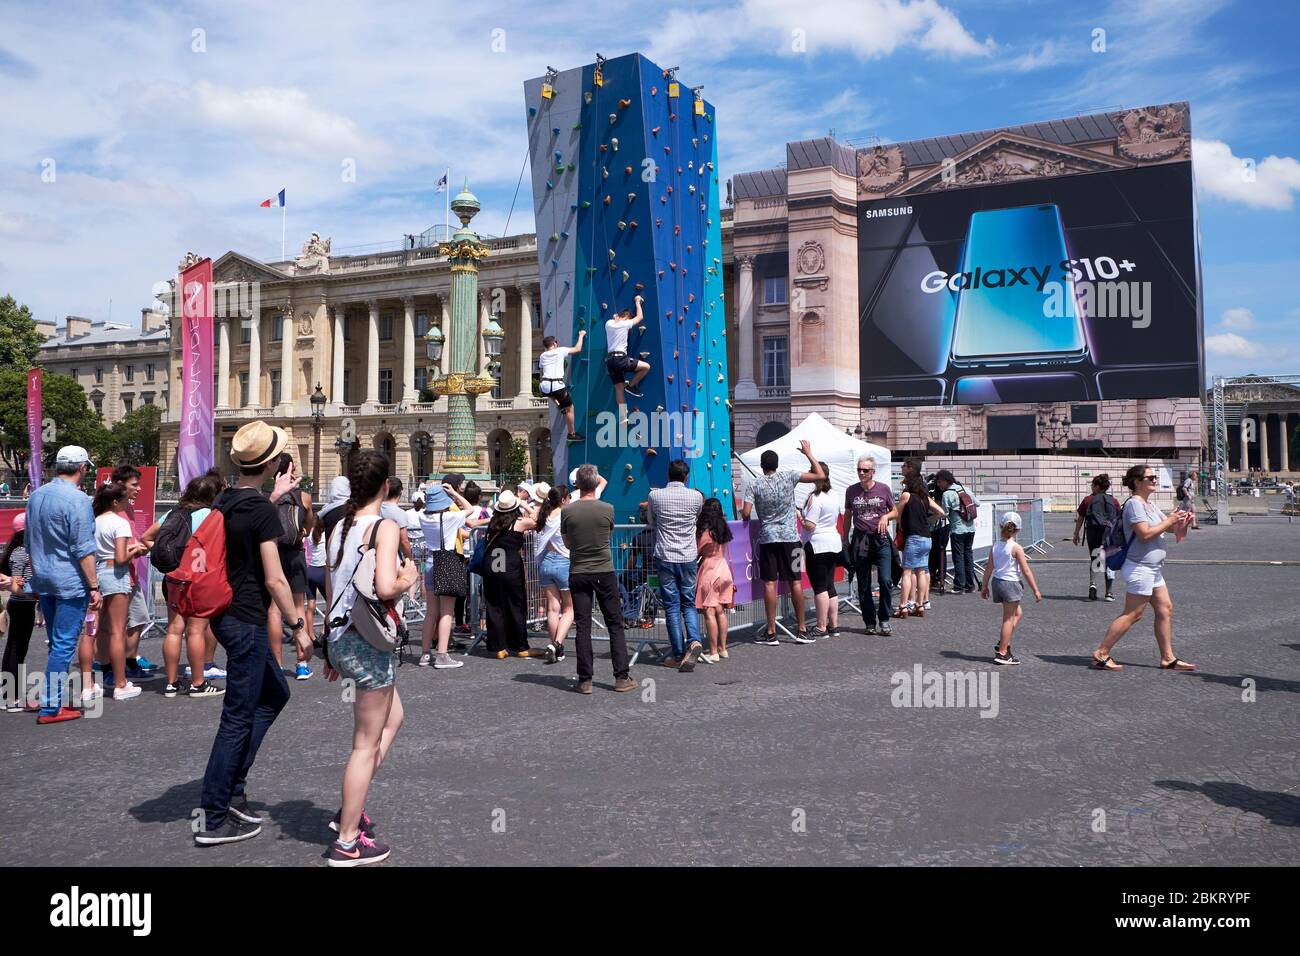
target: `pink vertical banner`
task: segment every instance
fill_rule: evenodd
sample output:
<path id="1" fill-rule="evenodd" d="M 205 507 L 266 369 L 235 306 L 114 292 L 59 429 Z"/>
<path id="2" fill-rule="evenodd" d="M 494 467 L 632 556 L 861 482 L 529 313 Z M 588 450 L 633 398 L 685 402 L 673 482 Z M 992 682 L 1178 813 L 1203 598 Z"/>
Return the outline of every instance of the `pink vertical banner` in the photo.
<path id="1" fill-rule="evenodd" d="M 27 420 L 30 456 L 29 461 L 29 474 L 30 486 L 33 491 L 41 485 L 43 476 L 42 464 L 43 460 L 43 382 L 41 369 L 29 369 L 27 373 Z"/>
<path id="2" fill-rule="evenodd" d="M 182 490 L 190 480 L 201 475 L 214 465 L 214 412 L 213 351 L 214 325 L 212 313 L 212 261 L 206 257 L 183 272 L 181 278 L 182 302 L 182 398 L 178 445 L 178 467 L 180 486 Z"/>

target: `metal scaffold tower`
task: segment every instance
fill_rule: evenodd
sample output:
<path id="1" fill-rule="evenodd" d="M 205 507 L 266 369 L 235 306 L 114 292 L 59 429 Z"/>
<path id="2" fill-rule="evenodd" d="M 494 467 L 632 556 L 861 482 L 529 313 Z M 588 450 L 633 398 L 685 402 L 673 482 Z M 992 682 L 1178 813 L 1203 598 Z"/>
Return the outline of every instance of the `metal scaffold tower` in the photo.
<path id="1" fill-rule="evenodd" d="M 1236 427 L 1240 431 L 1243 421 L 1250 406 L 1250 401 L 1229 401 L 1227 391 L 1235 387 L 1274 385 L 1300 386 L 1300 375 L 1253 375 L 1237 377 L 1216 376 L 1213 380 L 1211 418 L 1211 440 L 1213 459 L 1211 467 L 1218 522 L 1222 524 L 1230 523 L 1228 509 L 1229 487 L 1226 475 L 1230 468 L 1228 438 L 1229 428 Z"/>

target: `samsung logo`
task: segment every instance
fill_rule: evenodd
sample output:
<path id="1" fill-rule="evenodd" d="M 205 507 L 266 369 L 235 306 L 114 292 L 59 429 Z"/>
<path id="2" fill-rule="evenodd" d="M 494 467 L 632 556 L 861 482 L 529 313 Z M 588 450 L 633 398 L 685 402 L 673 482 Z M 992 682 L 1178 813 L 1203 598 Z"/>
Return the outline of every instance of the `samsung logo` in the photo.
<path id="1" fill-rule="evenodd" d="M 863 218 L 879 218 L 903 215 L 909 215 L 913 212 L 911 206 L 903 207 L 891 207 L 876 209 L 865 210 L 863 213 Z"/>

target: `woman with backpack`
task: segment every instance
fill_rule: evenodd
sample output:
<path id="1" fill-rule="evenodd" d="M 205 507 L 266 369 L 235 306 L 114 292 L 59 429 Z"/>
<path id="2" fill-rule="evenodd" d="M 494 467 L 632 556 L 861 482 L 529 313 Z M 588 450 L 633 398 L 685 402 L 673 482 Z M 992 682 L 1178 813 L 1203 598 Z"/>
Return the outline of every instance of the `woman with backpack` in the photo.
<path id="1" fill-rule="evenodd" d="M 1193 671 L 1195 666 L 1178 658 L 1172 648 L 1172 602 L 1161 571 L 1165 555 L 1165 531 L 1185 529 L 1191 516 L 1184 511 L 1165 516 L 1150 500 L 1158 485 L 1158 475 L 1153 467 L 1137 464 L 1126 472 L 1124 483 L 1133 493 L 1122 508 L 1123 564 L 1119 571 L 1126 583 L 1126 601 L 1124 609 L 1111 625 L 1093 657 L 1092 668 L 1117 672 L 1123 668 L 1110 657 L 1110 650 L 1142 616 L 1149 603 L 1154 611 L 1154 628 L 1162 670 Z"/>
<path id="2" fill-rule="evenodd" d="M 345 516 L 329 537 L 328 556 L 331 573 L 327 581 L 329 632 L 324 676 L 329 682 L 342 677 L 355 682 L 353 747 L 343 775 L 341 809 L 329 826 L 339 834 L 326 855 L 330 867 L 352 867 L 381 862 L 389 856 L 389 848 L 373 839 L 374 825 L 363 808 L 374 775 L 386 756 L 405 716 L 395 685 L 395 650 L 382 650 L 368 634 L 377 626 L 371 616 L 377 610 L 401 614 L 394 606 L 420 577 L 413 562 L 399 558 L 399 527 L 379 514 L 387 493 L 388 461 L 379 450 L 363 450 L 356 454 L 349 469 L 350 494 Z M 373 581 L 360 583 L 372 588 L 377 600 L 372 601 L 358 593 L 358 574 L 366 573 L 366 553 L 373 550 Z"/>
<path id="3" fill-rule="evenodd" d="M 176 698 L 182 691 L 179 672 L 182 635 L 184 637 L 189 667 L 190 685 L 184 696 L 192 698 L 210 698 L 224 694 L 224 689 L 209 683 L 210 678 L 225 677 L 225 672 L 217 669 L 214 660 L 216 641 L 208 620 L 196 617 L 188 619 L 168 608 L 170 616 L 163 640 L 163 653 L 166 682 L 163 697 Z M 211 511 L 214 502 L 226 485 L 219 471 L 213 469 L 188 483 L 174 513 L 170 513 L 148 530 L 142 539 L 152 546 L 151 561 L 164 575 L 177 567 L 186 544 Z M 168 582 L 165 576 L 163 582 L 164 599 L 167 597 Z"/>
<path id="4" fill-rule="evenodd" d="M 306 619 L 306 594 L 308 590 L 308 577 L 306 555 L 303 545 L 304 538 L 311 530 L 315 519 L 310 494 L 295 487 L 273 502 L 281 521 L 282 533 L 278 542 L 281 565 L 292 592 L 297 615 Z M 277 666 L 282 666 L 283 619 L 278 607 L 272 602 L 268 615 L 268 641 Z M 274 478 L 296 473 L 296 466 L 292 456 L 286 452 L 281 454 Z M 310 666 L 299 651 L 294 674 L 296 680 L 308 680 L 313 675 Z"/>
<path id="5" fill-rule="evenodd" d="M 946 512 L 949 524 L 948 540 L 953 560 L 953 594 L 973 593 L 977 587 L 973 555 L 973 544 L 978 504 L 970 493 L 955 477 L 949 469 L 942 469 L 935 474 L 936 489 L 940 492 L 940 504 Z"/>
<path id="6" fill-rule="evenodd" d="M 1105 590 L 1104 601 L 1115 601 L 1112 589 L 1115 572 L 1105 565 L 1103 543 L 1107 529 L 1120 519 L 1120 506 L 1116 498 L 1108 493 L 1111 482 L 1107 473 L 1094 476 L 1091 483 L 1091 493 L 1080 502 L 1072 540 L 1075 545 L 1081 544 L 1080 531 L 1083 530 L 1089 557 L 1089 600 L 1098 600 L 1098 591 L 1095 581 L 1096 572 L 1104 568 Z"/>

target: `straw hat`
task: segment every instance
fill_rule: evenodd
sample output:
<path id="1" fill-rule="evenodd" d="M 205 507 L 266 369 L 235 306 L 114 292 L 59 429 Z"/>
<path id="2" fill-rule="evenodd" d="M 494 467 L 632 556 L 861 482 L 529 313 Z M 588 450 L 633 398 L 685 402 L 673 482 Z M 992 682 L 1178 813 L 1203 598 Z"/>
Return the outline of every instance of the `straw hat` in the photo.
<path id="1" fill-rule="evenodd" d="M 500 513 L 508 513 L 518 510 L 520 506 L 520 502 L 516 495 L 510 490 L 506 490 L 501 492 L 494 506 L 494 511 Z"/>
<path id="2" fill-rule="evenodd" d="M 287 433 L 282 429 L 259 420 L 249 423 L 238 430 L 233 438 L 230 457 L 239 467 L 252 468 L 267 464 L 283 452 L 289 443 Z"/>
<path id="3" fill-rule="evenodd" d="M 531 487 L 531 496 L 534 502 L 541 503 L 545 501 L 552 487 L 547 482 L 538 482 Z"/>

